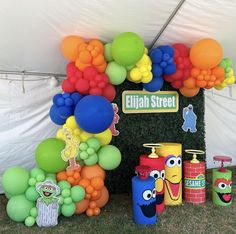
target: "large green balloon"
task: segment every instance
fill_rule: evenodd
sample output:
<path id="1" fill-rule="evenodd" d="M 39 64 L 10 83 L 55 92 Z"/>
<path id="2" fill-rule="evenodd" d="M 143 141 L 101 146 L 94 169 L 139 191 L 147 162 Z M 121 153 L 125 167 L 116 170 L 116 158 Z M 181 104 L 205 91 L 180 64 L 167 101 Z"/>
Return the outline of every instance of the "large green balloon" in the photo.
<path id="1" fill-rule="evenodd" d="M 35 203 L 30 201 L 26 199 L 25 195 L 16 195 L 18 196 L 14 196 L 8 201 L 7 206 L 7 213 L 9 217 L 13 220 L 17 222 L 22 222 L 30 215 L 30 211 L 35 205 Z"/>
<path id="2" fill-rule="evenodd" d="M 118 148 L 112 145 L 105 145 L 107 146 L 103 146 L 98 152 L 98 162 L 101 167 L 106 170 L 112 170 L 118 167 L 121 161 L 121 153 Z"/>
<path id="3" fill-rule="evenodd" d="M 4 172 L 2 180 L 2 185 L 5 192 L 12 195 L 18 195 L 24 193 L 25 191 L 28 187 L 28 181 L 30 176 L 29 172 L 25 169 L 21 167 L 14 167 L 10 168 Z"/>
<path id="4" fill-rule="evenodd" d="M 67 216 L 65 217 L 69 217 L 71 216 L 75 213 L 76 207 L 77 206 L 73 203 L 72 203 L 68 205 L 64 204 L 61 206 L 61 211 L 62 215 Z"/>
<path id="5" fill-rule="evenodd" d="M 36 161 L 39 167 L 45 171 L 51 173 L 56 173 L 66 169 L 68 165 L 68 163 L 64 161 L 61 157 L 61 152 L 65 147 L 65 142 L 62 140 L 55 138 L 50 138 L 45 140 L 39 144 L 36 150 Z"/>
<path id="6" fill-rule="evenodd" d="M 78 185 L 76 186 L 75 186 L 71 188 L 71 197 L 74 202 L 78 202 L 84 199 L 85 195 L 85 191 L 84 188 Z"/>
<path id="7" fill-rule="evenodd" d="M 122 33 L 115 37 L 114 41 L 113 39 L 111 50 L 113 59 L 119 64 L 123 66 L 127 66 L 135 64 L 141 59 L 144 53 L 144 49 L 145 49 L 143 40 L 140 37 L 140 36 L 134 33 L 130 32 L 124 32 L 126 33 Z"/>
<path id="8" fill-rule="evenodd" d="M 107 67 L 105 73 L 108 75 L 110 83 L 114 85 L 118 85 L 124 82 L 127 76 L 127 71 L 125 67 L 120 65 L 117 63 L 113 61 L 114 62 L 110 62 Z"/>

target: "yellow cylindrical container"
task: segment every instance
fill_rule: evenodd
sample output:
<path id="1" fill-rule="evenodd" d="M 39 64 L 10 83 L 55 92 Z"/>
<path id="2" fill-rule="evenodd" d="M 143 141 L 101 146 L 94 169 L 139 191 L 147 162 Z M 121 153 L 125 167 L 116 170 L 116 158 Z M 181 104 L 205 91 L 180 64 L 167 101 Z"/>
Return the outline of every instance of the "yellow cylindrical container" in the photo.
<path id="1" fill-rule="evenodd" d="M 164 146 L 162 148 L 158 148 L 156 149 L 156 153 L 160 156 L 165 157 L 165 197 L 164 199 L 165 205 L 178 205 L 182 203 L 182 144 L 176 143 L 159 143 Z"/>

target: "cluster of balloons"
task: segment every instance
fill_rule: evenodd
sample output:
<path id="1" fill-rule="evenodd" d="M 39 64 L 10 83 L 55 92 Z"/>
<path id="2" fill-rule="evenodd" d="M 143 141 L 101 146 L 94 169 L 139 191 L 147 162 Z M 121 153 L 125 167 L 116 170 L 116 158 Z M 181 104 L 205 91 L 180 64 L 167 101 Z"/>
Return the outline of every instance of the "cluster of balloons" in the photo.
<path id="1" fill-rule="evenodd" d="M 179 89 L 180 93 L 184 96 L 188 97 L 192 97 L 198 94 L 200 88 L 210 89 L 212 88 L 221 89 L 233 83 L 235 79 L 234 78 L 233 71 L 231 67 L 231 64 L 228 59 L 223 59 L 223 50 L 220 44 L 216 40 L 212 39 L 203 39 L 198 41 L 189 49 L 189 54 L 187 49 L 183 44 L 181 49 L 179 45 L 174 51 L 180 55 L 181 55 L 180 59 L 176 58 L 175 61 L 177 63 L 183 68 L 182 74 L 182 79 L 175 79 L 182 73 L 177 70 L 177 71 L 169 77 L 165 77 L 165 80 L 171 82 L 173 87 Z M 227 75 L 227 71 L 231 73 Z M 227 80 L 228 77 L 232 77 L 231 78 Z"/>
<path id="2" fill-rule="evenodd" d="M 38 199 L 40 195 L 36 190 L 36 186 L 40 183 L 46 180 L 50 180 L 57 185 L 56 174 L 48 173 L 43 170 L 39 168 L 33 168 L 30 172 L 22 167 L 12 167 L 4 172 L 2 183 L 4 191 L 8 199 L 7 208 L 7 213 L 10 218 L 14 221 L 19 222 L 24 222 L 26 226 L 30 227 L 34 225 L 36 221 L 37 215 L 37 209 L 36 204 Z M 68 217 L 73 215 L 76 210 L 76 204 L 81 201 L 85 198 L 85 190 L 82 186 L 78 185 L 72 187 L 67 181 L 63 180 L 58 183 L 59 188 L 60 186 L 59 205 L 60 208 L 58 212 L 64 216 Z"/>

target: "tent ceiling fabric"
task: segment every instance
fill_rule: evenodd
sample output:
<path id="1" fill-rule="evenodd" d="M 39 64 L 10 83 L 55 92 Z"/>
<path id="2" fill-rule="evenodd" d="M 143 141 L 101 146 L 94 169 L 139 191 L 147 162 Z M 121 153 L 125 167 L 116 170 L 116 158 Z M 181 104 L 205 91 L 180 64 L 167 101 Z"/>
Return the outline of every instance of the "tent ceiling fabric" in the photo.
<path id="1" fill-rule="evenodd" d="M 65 66 L 66 62 L 60 53 L 59 46 L 61 41 L 64 36 L 72 34 L 80 35 L 81 37 L 92 38 L 98 38 L 106 42 L 110 41 L 119 33 L 125 31 L 132 31 L 138 33 L 145 41 L 146 45 L 150 44 L 169 16 L 178 4 L 179 0 L 121 0 L 117 1 L 111 0 L 91 0 L 87 1 L 69 0 L 34 0 L 24 0 L 20 1 L 14 0 L 6 0 L 1 1 L 0 16 L 0 26 L 1 30 L 0 45 L 0 70 L 9 70 L 46 72 L 65 73 Z"/>

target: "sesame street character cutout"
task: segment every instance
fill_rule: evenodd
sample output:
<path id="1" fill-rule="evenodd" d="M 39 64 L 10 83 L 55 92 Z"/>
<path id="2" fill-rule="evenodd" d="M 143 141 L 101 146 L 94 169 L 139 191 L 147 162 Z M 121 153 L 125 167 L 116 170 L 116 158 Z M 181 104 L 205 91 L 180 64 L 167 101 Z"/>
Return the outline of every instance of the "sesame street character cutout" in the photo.
<path id="1" fill-rule="evenodd" d="M 132 189 L 133 211 L 133 217 L 134 223 L 142 225 L 148 225 L 153 224 L 155 223 L 157 219 L 156 214 L 156 201 L 155 196 L 156 198 L 155 182 L 154 178 L 148 176 L 150 172 L 150 167 L 146 166 L 137 166 L 136 169 L 137 174 L 138 172 L 138 176 L 134 176 L 132 179 Z"/>
<path id="2" fill-rule="evenodd" d="M 165 205 L 178 205 L 182 203 L 182 156 L 181 158 L 182 150 L 182 145 L 177 143 L 159 143 L 163 145 L 163 147 L 162 148 L 156 149 L 157 154 L 161 156 L 165 157 L 165 194 L 164 199 Z"/>
<path id="3" fill-rule="evenodd" d="M 197 117 L 193 110 L 193 106 L 191 104 L 187 106 L 188 107 L 183 108 L 183 116 L 184 122 L 182 126 L 182 129 L 186 132 L 188 132 L 189 129 L 191 133 L 193 133 L 197 132 L 196 126 L 197 118 Z"/>
<path id="4" fill-rule="evenodd" d="M 232 193 L 231 195 L 232 187 L 232 171 L 228 170 L 225 170 L 225 172 L 220 172 L 219 170 L 215 169 L 213 169 L 213 182 L 212 187 L 213 185 L 212 195 L 213 203 L 220 206 L 227 206 L 231 204 L 232 202 Z"/>
<path id="5" fill-rule="evenodd" d="M 59 204 L 58 206 L 59 198 L 57 197 L 60 193 L 60 188 L 50 180 L 46 180 L 36 186 L 36 190 L 40 195 L 40 196 L 37 200 L 37 204 L 36 206 L 38 211 L 38 215 L 36 221 L 37 225 L 40 227 L 45 227 L 56 226 L 58 223 L 58 216 Z"/>
<path id="6" fill-rule="evenodd" d="M 113 136 L 118 136 L 119 134 L 119 132 L 116 128 L 116 124 L 120 123 L 119 122 L 120 116 L 119 118 L 118 111 L 119 110 L 117 105 L 116 103 L 112 103 L 113 110 L 114 112 L 114 116 L 113 121 L 110 127 L 109 128 L 111 131 Z"/>
<path id="7" fill-rule="evenodd" d="M 66 146 L 64 150 L 62 150 L 61 155 L 61 156 L 64 161 L 69 161 L 69 166 L 66 168 L 72 170 L 76 170 L 80 168 L 80 165 L 76 162 L 76 158 L 79 152 L 79 148 L 80 140 L 74 135 L 73 134 L 71 130 L 67 128 L 63 128 L 62 131 L 62 137 L 65 142 L 66 142 Z"/>

